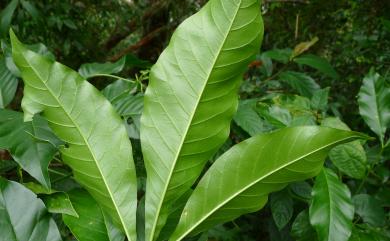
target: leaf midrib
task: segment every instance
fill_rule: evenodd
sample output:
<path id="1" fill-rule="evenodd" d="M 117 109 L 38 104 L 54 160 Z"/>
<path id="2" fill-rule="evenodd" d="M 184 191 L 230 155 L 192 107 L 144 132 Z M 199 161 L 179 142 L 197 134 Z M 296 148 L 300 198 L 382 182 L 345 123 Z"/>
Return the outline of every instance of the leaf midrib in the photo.
<path id="1" fill-rule="evenodd" d="M 301 160 L 302 159 L 307 157 L 317 152 L 325 149 L 337 143 L 342 142 L 355 137 L 353 136 L 349 137 L 347 137 L 340 140 L 335 141 L 327 145 L 320 148 L 316 149 L 309 153 L 293 160 L 293 161 L 289 162 L 270 172 L 268 174 L 261 177 L 255 181 L 245 186 L 244 188 L 240 189 L 229 198 L 227 199 L 219 205 L 206 214 L 205 214 L 203 218 L 193 225 L 192 228 L 188 229 L 188 231 L 181 235 L 177 240 L 180 240 L 190 233 L 192 231 L 210 216 L 219 209 L 223 206 L 225 205 L 235 198 L 243 192 L 250 188 L 264 179 L 285 168 Z"/>
<path id="2" fill-rule="evenodd" d="M 132 240 L 130 235 L 129 234 L 123 219 L 122 218 L 121 214 L 109 187 L 102 172 L 101 168 L 98 163 L 98 159 L 96 158 L 92 149 L 85 137 L 84 134 L 79 126 L 73 119 L 69 113 L 66 110 L 62 104 L 46 83 L 42 77 L 36 69 L 30 64 L 29 66 L 25 66 L 23 67 L 31 68 L 34 72 L 39 78 L 45 86 L 48 91 L 53 97 L 57 102 L 64 112 L 72 122 L 80 134 L 83 139 L 83 140 L 94 160 L 94 162 L 99 172 L 108 192 L 110 196 L 111 200 L 114 205 L 121 222 L 123 226 L 123 228 L 129 240 L 130 241 Z M 24 55 L 24 54 L 19 51 L 18 52 L 24 57 L 27 62 L 28 64 L 29 62 L 27 59 Z M 79 88 L 77 84 L 75 88 Z M 51 75 L 51 71 L 50 69 L 50 73 Z M 25 50 L 28 51 L 30 50 Z"/>
<path id="3" fill-rule="evenodd" d="M 180 145 L 177 152 L 171 169 L 166 184 L 165 183 L 163 194 L 158 207 L 158 211 L 155 216 L 151 233 L 149 237 L 149 241 L 153 240 L 154 235 L 162 205 L 165 199 L 165 196 L 173 174 L 177 161 L 178 160 L 186 138 L 196 112 L 200 103 L 200 102 L 209 80 L 212 72 L 216 64 L 216 63 L 220 56 L 223 48 L 230 33 L 237 15 L 241 7 L 242 1 L 237 5 L 237 9 L 231 22 L 229 28 L 219 49 L 217 54 L 214 59 L 208 74 L 205 79 L 207 79 L 204 84 L 202 88 L 201 94 L 199 95 L 198 99 L 189 119 L 188 124 L 186 128 L 185 133 L 181 139 Z"/>

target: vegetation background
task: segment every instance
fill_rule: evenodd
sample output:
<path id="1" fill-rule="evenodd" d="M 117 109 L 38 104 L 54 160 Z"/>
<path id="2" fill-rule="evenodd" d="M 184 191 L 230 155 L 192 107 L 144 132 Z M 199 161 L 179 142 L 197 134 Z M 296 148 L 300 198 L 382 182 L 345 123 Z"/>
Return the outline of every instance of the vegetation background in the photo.
<path id="1" fill-rule="evenodd" d="M 381 74 L 387 89 L 390 83 L 390 0 L 264 0 L 262 8 L 265 25 L 265 34 L 261 52 L 250 66 L 240 91 L 241 101 L 239 110 L 232 124 L 231 139 L 224 145 L 225 150 L 232 145 L 254 134 L 302 123 L 322 123 L 327 117 L 336 116 L 353 130 L 375 135 L 360 115 L 357 97 L 365 76 L 375 72 Z M 56 59 L 76 70 L 86 63 L 100 63 L 115 62 L 125 58 L 126 64 L 117 70 L 106 74 L 115 74 L 123 78 L 136 80 L 137 84 L 134 95 L 141 94 L 148 83 L 148 70 L 168 43 L 173 31 L 186 18 L 201 8 L 206 0 L 34 0 L 1 0 L 0 4 L 1 16 L 0 29 L 3 56 L 7 56 L 8 29 L 10 25 L 22 41 L 29 44 L 43 43 Z M 364 144 L 364 154 L 353 154 L 341 157 L 350 162 L 362 162 L 353 174 L 350 166 L 327 160 L 327 166 L 335 171 L 340 181 L 347 185 L 354 199 L 355 213 L 352 240 L 390 240 L 390 148 L 383 145 L 378 141 L 372 141 Z M 311 192 L 315 180 L 309 181 L 291 185 L 284 191 L 274 194 L 266 208 L 258 213 L 246 215 L 235 221 L 209 231 L 208 240 L 269 240 L 273 241 L 304 240 L 316 240 L 306 214 L 312 197 Z M 13 162 L 10 153 L 0 148 L 0 176 L 17 181 L 33 179 Z M 73 184 L 67 168 L 56 162 L 52 162 L 51 167 L 56 186 L 60 189 L 70 188 Z M 23 84 L 19 81 L 10 102 L 4 105 L 9 109 L 20 110 L 20 103 L 23 93 Z M 98 76 L 90 80 L 101 90 L 114 81 L 111 77 Z M 139 153 L 137 118 L 133 116 L 128 121 L 135 128 L 130 136 Z M 73 240 L 72 236 L 64 225 L 59 224 L 63 237 L 67 240 Z M 143 170 L 142 161 L 138 160 L 138 169 Z M 290 84 L 297 79 L 302 85 Z"/>

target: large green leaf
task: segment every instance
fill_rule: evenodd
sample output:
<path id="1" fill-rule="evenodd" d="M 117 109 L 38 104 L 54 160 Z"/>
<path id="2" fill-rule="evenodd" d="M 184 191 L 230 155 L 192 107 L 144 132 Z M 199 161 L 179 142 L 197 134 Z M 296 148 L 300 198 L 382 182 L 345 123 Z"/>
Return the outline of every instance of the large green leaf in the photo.
<path id="1" fill-rule="evenodd" d="M 0 109 L 0 148 L 9 150 L 9 151 L 13 158 L 22 168 L 43 185 L 46 189 L 50 189 L 50 183 L 48 171 L 48 166 L 53 157 L 58 151 L 57 147 L 63 143 L 54 136 L 48 136 L 45 132 L 51 132 L 47 123 L 42 117 L 36 116 L 32 122 L 23 122 L 23 114 L 15 111 Z"/>
<path id="2" fill-rule="evenodd" d="M 266 204 L 269 194 L 282 189 L 292 182 L 301 181 L 314 176 L 321 170 L 324 160 L 330 148 L 338 144 L 358 138 L 360 134 L 352 132 L 314 126 L 312 127 L 296 127 L 288 128 L 268 134 L 255 136 L 235 146 L 219 158 L 200 181 L 189 200 L 183 212 L 178 227 L 170 240 L 180 240 L 190 233 L 194 234 L 220 223 L 232 220 L 243 214 L 259 210 Z"/>
<path id="3" fill-rule="evenodd" d="M 41 200 L 37 198 L 35 194 L 20 184 L 0 178 L 0 240 L 7 241 L 30 241 L 34 240 L 45 241 L 60 241 L 61 237 L 55 222 L 54 221 L 47 212 L 44 204 Z"/>
<path id="4" fill-rule="evenodd" d="M 0 108 L 5 108 L 13 99 L 15 95 L 17 89 L 18 83 L 18 79 L 7 69 L 5 58 L 2 56 L 0 56 Z"/>
<path id="5" fill-rule="evenodd" d="M 146 199 L 146 231 L 147 241 L 155 239 L 165 222 L 171 205 L 190 188 L 200 174 L 205 164 L 226 140 L 229 134 L 231 120 L 237 108 L 238 100 L 238 89 L 247 66 L 255 56 L 259 49 L 263 33 L 263 25 L 260 13 L 260 0 L 238 0 L 234 1 L 216 0 L 211 0 L 196 14 L 185 21 L 177 28 L 168 47 L 161 55 L 158 61 L 151 71 L 150 78 L 150 83 L 145 95 L 145 103 L 143 115 L 141 121 L 141 135 L 142 145 L 148 177 Z"/>
<path id="6" fill-rule="evenodd" d="M 360 114 L 363 118 L 372 131 L 378 135 L 383 147 L 384 143 L 384 137 L 387 129 L 390 125 L 390 88 L 386 83 L 385 79 L 378 74 L 371 70 L 369 74 L 364 78 L 362 86 L 359 93 L 359 100 L 358 98 Z"/>
<path id="7" fill-rule="evenodd" d="M 123 228 L 129 240 L 135 240 L 135 217 L 137 201 L 136 196 L 137 187 L 131 145 L 122 121 L 114 109 L 101 93 L 85 80 L 76 72 L 58 63 L 34 53 L 23 46 L 11 31 L 14 60 L 21 72 L 25 84 L 24 95 L 22 106 L 25 113 L 25 119 L 29 120 L 34 114 L 42 112 L 43 116 L 47 119 L 51 128 L 60 139 L 68 144 L 60 150 L 64 162 L 72 168 L 76 180 L 87 189 L 107 213 L 111 215 L 117 226 Z"/>
<path id="8" fill-rule="evenodd" d="M 110 237 L 109 231 L 105 222 L 104 216 L 101 209 L 94 199 L 85 191 L 81 189 L 74 189 L 69 194 L 70 198 L 76 210 L 80 217 L 76 217 L 64 214 L 62 217 L 64 222 L 69 228 L 78 241 L 114 241 Z"/>
<path id="9" fill-rule="evenodd" d="M 329 169 L 324 168 L 320 174 L 316 179 L 312 194 L 313 197 L 309 212 L 310 214 L 310 222 L 316 230 L 320 241 L 347 241 L 351 234 L 352 224 L 352 220 L 354 216 L 354 207 L 352 203 L 351 194 L 347 186 L 340 181 L 335 173 Z"/>

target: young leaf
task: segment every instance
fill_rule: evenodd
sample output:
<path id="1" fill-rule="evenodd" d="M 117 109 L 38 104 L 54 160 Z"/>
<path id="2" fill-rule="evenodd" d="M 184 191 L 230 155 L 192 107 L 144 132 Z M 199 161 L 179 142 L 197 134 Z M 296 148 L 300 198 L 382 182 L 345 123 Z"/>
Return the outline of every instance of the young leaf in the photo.
<path id="1" fill-rule="evenodd" d="M 0 56 L 0 108 L 4 108 L 10 104 L 14 97 L 17 89 L 18 84 L 18 80 L 8 69 L 6 65 L 5 58 L 2 56 Z"/>
<path id="2" fill-rule="evenodd" d="M 270 202 L 271 210 L 273 218 L 274 221 L 279 230 L 282 230 L 288 223 L 291 219 L 293 214 L 293 201 L 292 199 L 286 190 L 284 190 L 270 195 Z"/>
<path id="3" fill-rule="evenodd" d="M 386 219 L 384 210 L 381 205 L 380 201 L 371 196 L 367 194 L 360 194 L 353 197 L 353 202 L 355 206 L 356 212 L 363 220 L 365 222 L 373 226 L 375 226 L 380 227 L 385 225 Z"/>
<path id="4" fill-rule="evenodd" d="M 296 127 L 283 129 L 272 133 L 255 136 L 233 147 L 216 161 L 201 180 L 186 205 L 177 228 L 170 240 L 180 240 L 190 233 L 195 234 L 205 230 L 217 224 L 235 219 L 243 214 L 260 210 L 266 204 L 269 194 L 282 189 L 292 182 L 301 181 L 314 176 L 320 171 L 329 149 L 338 144 L 358 138 L 361 134 L 327 128 L 314 127 Z"/>
<path id="5" fill-rule="evenodd" d="M 306 97 L 312 97 L 313 93 L 321 88 L 320 87 L 317 83 L 316 83 L 314 79 L 307 75 L 306 74 L 292 71 L 287 71 L 280 74 L 280 80 L 281 80 L 287 83 L 292 88 L 298 92 L 300 94 Z"/>
<path id="6" fill-rule="evenodd" d="M 250 62 L 258 52 L 263 34 L 263 25 L 260 13 L 260 0 L 239 0 L 235 1 L 211 0 L 199 12 L 182 23 L 175 32 L 169 45 L 161 55 L 155 66 L 151 70 L 149 86 L 145 95 L 145 103 L 143 115 L 141 119 L 141 139 L 146 168 L 148 174 L 146 200 L 146 240 L 150 241 L 157 238 L 158 234 L 165 222 L 171 205 L 190 188 L 197 179 L 206 163 L 226 140 L 230 131 L 230 123 L 237 108 L 238 100 L 238 89 L 245 71 Z"/>
<path id="7" fill-rule="evenodd" d="M 80 217 L 76 217 L 65 214 L 62 215 L 64 223 L 68 226 L 72 233 L 77 239 L 79 241 L 113 241 L 110 238 L 103 214 L 100 207 L 92 197 L 85 191 L 81 189 L 74 189 L 69 194 L 70 198 L 76 210 Z"/>
<path id="8" fill-rule="evenodd" d="M 387 129 L 390 125 L 390 89 L 387 85 L 385 79 L 378 74 L 371 70 L 369 74 L 364 78 L 362 86 L 359 93 L 359 100 L 358 98 L 360 114 L 363 118 L 372 131 L 378 135 L 383 147 L 384 143 L 384 137 Z"/>
<path id="9" fill-rule="evenodd" d="M 302 65 L 306 65 L 318 70 L 319 71 L 328 76 L 332 78 L 337 79 L 339 78 L 339 74 L 336 71 L 327 60 L 318 56 L 310 54 L 306 54 L 301 56 L 294 59 L 294 63 L 295 62 Z"/>
<path id="10" fill-rule="evenodd" d="M 353 206 L 350 192 L 347 186 L 340 181 L 335 173 L 325 167 L 316 179 L 312 194 L 313 196 L 309 211 L 310 217 L 310 222 L 317 232 L 320 241 L 348 241 L 351 234 L 353 215 L 354 217 L 354 206 Z"/>
<path id="11" fill-rule="evenodd" d="M 28 241 L 32 240 L 49 241 L 60 241 L 61 237 L 55 222 L 47 213 L 44 203 L 36 197 L 36 195 L 22 185 L 18 183 L 6 180 L 0 177 L 0 228 L 1 240 L 12 241 Z"/>
<path id="12" fill-rule="evenodd" d="M 58 63 L 34 53 L 23 46 L 11 31 L 11 38 L 14 60 L 21 72 L 25 85 L 22 107 L 25 113 L 25 119 L 29 120 L 35 114 L 41 112 L 48 121 L 51 128 L 58 137 L 68 144 L 60 149 L 63 161 L 72 168 L 76 180 L 86 188 L 107 213 L 112 215 L 113 220 L 118 227 L 123 228 L 129 240 L 132 241 L 136 240 L 135 215 L 137 202 L 136 195 L 137 186 L 131 146 L 124 126 L 121 119 L 110 104 L 99 91 L 86 81 L 76 72 Z"/>
<path id="13" fill-rule="evenodd" d="M 8 149 L 13 158 L 22 168 L 43 185 L 46 189 L 50 189 L 51 186 L 48 171 L 48 166 L 53 157 L 58 150 L 57 147 L 63 143 L 55 137 L 48 137 L 43 140 L 36 137 L 43 135 L 45 131 L 50 132 L 51 131 L 46 121 L 41 117 L 35 116 L 32 122 L 23 122 L 23 114 L 15 111 L 0 109 L 0 149 Z"/>
<path id="14" fill-rule="evenodd" d="M 113 74 L 115 74 L 121 72 L 125 66 L 126 62 L 126 58 L 124 57 L 114 63 L 90 63 L 84 64 L 80 67 L 79 72 L 81 76 L 87 79 L 98 76 Z"/>
<path id="15" fill-rule="evenodd" d="M 340 145 L 332 149 L 329 154 L 329 157 L 333 164 L 342 172 L 351 177 L 356 179 L 360 179 L 364 177 L 366 173 L 367 157 L 364 149 L 360 142 L 361 141 L 356 141 Z M 350 128 L 338 118 L 326 118 L 322 123 L 323 126 L 325 126 L 343 130 L 350 130 Z"/>

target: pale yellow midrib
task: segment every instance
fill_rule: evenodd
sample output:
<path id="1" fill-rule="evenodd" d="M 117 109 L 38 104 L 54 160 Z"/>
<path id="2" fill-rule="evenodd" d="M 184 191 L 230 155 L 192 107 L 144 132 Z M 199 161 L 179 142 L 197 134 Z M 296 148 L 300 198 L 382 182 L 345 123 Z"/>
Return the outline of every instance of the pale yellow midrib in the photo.
<path id="1" fill-rule="evenodd" d="M 197 109 L 197 107 L 198 107 L 204 91 L 210 78 L 212 72 L 220 55 L 228 37 L 240 8 L 242 1 L 239 1 L 241 2 L 237 5 L 237 9 L 231 22 L 228 30 L 218 51 L 218 53 L 215 58 L 207 76 L 207 80 L 203 86 L 202 91 L 197 101 L 194 109 L 191 114 L 190 119 L 186 128 L 185 133 L 182 138 L 178 150 L 174 159 L 174 163 L 173 164 L 166 183 L 164 187 L 164 191 L 157 210 L 150 235 L 149 236 L 149 241 L 153 241 L 154 235 L 162 205 L 171 179 L 178 159 L 186 137 Z M 223 4 L 222 1 L 224 0 L 221 0 L 221 4 Z"/>
<path id="2" fill-rule="evenodd" d="M 30 65 L 25 67 L 30 67 L 42 82 L 44 84 L 48 91 L 53 97 L 57 102 L 63 110 L 64 112 L 72 122 L 80 134 L 87 147 L 93 158 L 97 168 L 98 169 L 108 193 L 109 193 L 111 199 L 120 220 L 122 224 L 127 237 L 130 241 L 132 241 L 131 237 L 129 234 L 124 221 L 121 215 L 121 213 L 118 207 L 105 178 L 102 172 L 101 168 L 98 163 L 98 159 L 95 156 L 89 143 L 84 136 L 84 135 L 79 126 L 73 119 L 69 113 L 66 110 L 57 97 L 51 90 L 43 79 L 39 74 L 39 72 L 32 66 L 34 65 L 28 64 Z M 24 54 L 19 51 L 19 52 L 23 57 L 26 61 L 28 63 L 30 62 L 25 58 Z M 78 88 L 77 84 L 75 88 Z M 25 50 L 28 51 L 30 50 Z"/>
<path id="3" fill-rule="evenodd" d="M 215 212 L 223 206 L 232 200 L 236 197 L 241 193 L 250 188 L 257 183 L 275 173 L 295 163 L 300 160 L 309 156 L 319 151 L 323 150 L 336 144 L 341 142 L 346 141 L 349 139 L 357 138 L 357 136 L 349 136 L 351 137 L 346 137 L 328 144 L 328 145 L 318 148 L 307 154 L 293 160 L 283 165 L 271 172 L 266 175 L 265 175 L 253 182 L 240 189 L 234 194 L 219 205 L 218 205 L 210 211 L 204 215 L 202 219 L 201 219 L 193 225 L 191 229 L 188 230 L 179 237 L 178 240 L 180 240 L 190 233 L 192 231 L 200 224 L 213 214 Z"/>

